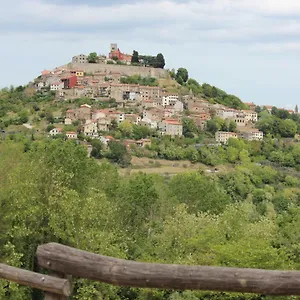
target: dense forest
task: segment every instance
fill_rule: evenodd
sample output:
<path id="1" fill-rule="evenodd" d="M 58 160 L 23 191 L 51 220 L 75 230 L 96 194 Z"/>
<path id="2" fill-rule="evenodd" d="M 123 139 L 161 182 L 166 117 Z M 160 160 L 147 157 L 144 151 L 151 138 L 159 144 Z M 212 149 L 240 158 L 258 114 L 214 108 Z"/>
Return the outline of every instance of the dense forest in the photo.
<path id="1" fill-rule="evenodd" d="M 266 143 L 254 143 L 256 151 L 243 149 L 243 145 L 238 140 L 227 147 L 240 158 L 235 163 L 235 168 L 230 168 L 225 172 L 205 174 L 201 171 L 189 172 L 172 176 L 149 175 L 143 174 L 120 176 L 116 165 L 88 157 L 84 147 L 71 141 L 44 139 L 38 141 L 18 135 L 0 141 L 0 262 L 36 271 L 34 256 L 37 245 L 49 242 L 57 242 L 101 254 L 138 261 L 203 265 L 296 270 L 300 268 L 299 250 L 300 198 L 300 175 L 294 168 L 283 167 L 281 163 L 265 165 L 256 162 L 255 156 L 262 155 L 266 157 L 292 156 L 298 164 L 300 150 L 298 146 L 291 149 L 273 139 Z M 274 299 L 270 297 L 239 294 L 161 290 L 123 288 L 75 278 L 73 299 L 130 299 L 149 300 L 168 299 L 172 300 L 221 299 Z M 0 284 L 0 299 L 18 300 L 43 299 L 39 292 L 2 280 Z"/>

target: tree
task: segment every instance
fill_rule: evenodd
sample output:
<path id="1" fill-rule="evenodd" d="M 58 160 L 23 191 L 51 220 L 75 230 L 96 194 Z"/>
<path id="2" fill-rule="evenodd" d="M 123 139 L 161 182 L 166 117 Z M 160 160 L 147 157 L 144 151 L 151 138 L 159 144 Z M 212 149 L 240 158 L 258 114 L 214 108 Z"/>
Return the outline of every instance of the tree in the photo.
<path id="1" fill-rule="evenodd" d="M 150 137 L 148 136 L 152 134 L 152 132 L 151 128 L 147 126 L 137 125 L 133 125 L 133 129 L 132 131 L 134 139 L 138 140 L 140 139 Z"/>
<path id="2" fill-rule="evenodd" d="M 91 52 L 88 56 L 88 62 L 91 63 L 96 63 L 98 59 L 98 56 L 96 52 Z"/>
<path id="3" fill-rule="evenodd" d="M 212 86 L 206 83 L 205 82 L 202 86 L 203 92 L 205 96 L 209 97 L 213 97 Z"/>
<path id="4" fill-rule="evenodd" d="M 218 96 L 218 91 L 216 87 L 214 86 L 213 85 L 211 92 L 211 97 L 214 98 Z"/>
<path id="5" fill-rule="evenodd" d="M 207 123 L 207 130 L 210 132 L 214 133 L 220 130 L 219 126 L 215 119 L 210 119 L 212 120 L 208 120 Z"/>
<path id="6" fill-rule="evenodd" d="M 49 124 L 46 129 L 47 132 L 49 132 L 56 127 L 52 124 Z"/>
<path id="7" fill-rule="evenodd" d="M 19 114 L 19 119 L 21 124 L 27 123 L 29 119 L 28 114 L 29 113 L 25 110 L 22 110 Z"/>
<path id="8" fill-rule="evenodd" d="M 286 120 L 281 120 L 279 124 L 279 132 L 282 137 L 294 137 L 297 132 L 297 124 L 292 120 L 288 119 Z"/>
<path id="9" fill-rule="evenodd" d="M 162 53 L 158 53 L 160 54 L 157 54 L 156 59 L 156 66 L 154 67 L 159 68 L 163 69 L 165 65 L 165 61 L 164 57 Z"/>
<path id="10" fill-rule="evenodd" d="M 125 145 L 119 142 L 115 141 L 110 141 L 109 144 L 110 153 L 108 154 L 108 158 L 117 163 L 122 167 L 126 167 L 130 165 L 131 159 L 131 155 L 128 153 Z"/>
<path id="11" fill-rule="evenodd" d="M 54 117 L 52 112 L 50 111 L 46 111 L 45 116 L 46 120 L 50 123 L 53 124 L 54 122 Z"/>
<path id="12" fill-rule="evenodd" d="M 116 130 L 118 126 L 118 123 L 114 118 L 109 125 L 109 130 Z"/>
<path id="13" fill-rule="evenodd" d="M 296 105 L 295 108 L 295 113 L 298 114 L 298 105 Z"/>
<path id="14" fill-rule="evenodd" d="M 171 69 L 173 70 L 169 70 L 169 74 L 172 79 L 175 79 L 176 78 L 176 74 L 175 69 Z"/>
<path id="15" fill-rule="evenodd" d="M 131 60 L 131 64 L 139 64 L 139 56 L 138 51 L 134 50 L 133 51 L 133 52 Z"/>
<path id="16" fill-rule="evenodd" d="M 170 189 L 174 197 L 176 197 L 180 203 L 184 203 L 189 206 L 189 211 L 194 213 L 199 212 L 205 212 L 209 211 L 213 213 L 218 213 L 222 211 L 229 202 L 230 204 L 230 199 L 225 190 L 218 185 L 212 180 L 206 177 L 196 173 L 187 173 L 178 175 L 171 180 L 169 184 Z"/>
<path id="17" fill-rule="evenodd" d="M 262 110 L 260 106 L 257 105 L 255 108 L 255 112 L 259 114 Z"/>
<path id="18" fill-rule="evenodd" d="M 235 132 L 237 130 L 237 126 L 236 122 L 235 122 L 231 120 L 229 123 L 229 131 L 231 132 Z"/>
<path id="19" fill-rule="evenodd" d="M 102 152 L 103 150 L 103 144 L 100 140 L 94 139 L 90 142 L 92 146 L 91 156 L 96 158 L 97 159 L 102 158 L 103 156 Z"/>
<path id="20" fill-rule="evenodd" d="M 133 130 L 133 125 L 129 122 L 131 121 L 126 120 L 122 122 L 118 125 L 118 128 L 121 132 L 123 136 L 124 137 L 131 137 Z"/>
<path id="21" fill-rule="evenodd" d="M 184 83 L 187 82 L 188 78 L 189 78 L 187 69 L 183 68 L 179 68 L 177 71 L 176 76 L 176 80 L 179 84 L 179 79 L 181 78 Z"/>
<path id="22" fill-rule="evenodd" d="M 183 127 L 183 134 L 186 138 L 187 137 L 193 138 L 194 137 L 194 133 L 197 133 L 198 130 L 196 125 L 194 121 L 192 119 L 188 118 L 184 118 L 182 119 Z"/>
<path id="23" fill-rule="evenodd" d="M 273 106 L 271 110 L 271 114 L 275 116 L 278 116 L 278 111 L 279 111 L 277 107 Z"/>

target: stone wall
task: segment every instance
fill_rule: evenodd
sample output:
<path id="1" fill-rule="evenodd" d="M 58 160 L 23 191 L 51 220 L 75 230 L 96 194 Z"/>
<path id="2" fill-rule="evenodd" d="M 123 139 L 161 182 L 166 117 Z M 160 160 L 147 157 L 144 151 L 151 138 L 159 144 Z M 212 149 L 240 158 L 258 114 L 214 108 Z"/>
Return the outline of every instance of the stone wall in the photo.
<path id="1" fill-rule="evenodd" d="M 119 73 L 122 75 L 132 76 L 133 75 L 139 75 L 143 77 L 147 77 L 148 76 L 158 78 L 168 78 L 169 75 L 167 70 L 148 67 L 137 66 L 117 65 L 113 65 L 101 63 L 92 64 L 90 63 L 82 64 L 84 63 L 70 63 L 64 67 L 69 70 L 76 69 L 84 70 L 84 72 L 91 73 L 97 72 L 101 73 L 105 73 L 107 74 L 111 72 L 115 73 Z"/>

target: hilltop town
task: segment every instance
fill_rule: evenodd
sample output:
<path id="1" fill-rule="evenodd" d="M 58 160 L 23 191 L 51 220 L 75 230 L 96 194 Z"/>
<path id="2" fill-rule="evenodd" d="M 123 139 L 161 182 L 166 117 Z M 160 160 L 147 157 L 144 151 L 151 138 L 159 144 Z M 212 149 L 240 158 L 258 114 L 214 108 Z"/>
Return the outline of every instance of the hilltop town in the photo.
<path id="1" fill-rule="evenodd" d="M 14 266 L 9 274 L 21 285 L 11 284 L 6 275 L 0 281 L 0 299 L 28 299 L 39 298 L 37 291 L 21 286 L 25 281 L 18 275 L 26 269 L 37 276 L 30 286 L 36 287 L 36 281 L 43 282 L 44 274 L 35 273 L 41 266 L 36 266 L 36 248 L 46 267 L 52 269 L 39 245 L 47 243 L 50 250 L 63 245 L 95 253 L 130 260 L 164 264 L 259 268 L 275 270 L 296 270 L 299 266 L 299 249 L 298 228 L 300 213 L 300 116 L 297 105 L 294 111 L 244 101 L 208 83 L 201 83 L 190 77 L 187 68 L 166 70 L 163 54 L 141 55 L 135 50 L 131 55 L 122 53 L 116 45 L 112 45 L 108 56 L 95 53 L 75 55 L 68 64 L 44 72 L 27 85 L 4 88 L 0 92 L 0 207 L 1 228 L 0 233 L 0 278 L 2 265 Z M 182 300 L 193 299 L 262 299 L 266 295 L 232 295 L 218 292 L 157 290 L 112 286 L 79 278 L 74 272 L 73 299 L 129 299 L 133 300 L 152 299 Z M 46 287 L 52 294 L 54 284 Z M 270 293 L 275 294 L 273 284 Z M 116 276 L 111 276 L 114 284 Z M 61 284 L 65 288 L 65 278 Z"/>
<path id="2" fill-rule="evenodd" d="M 55 93 L 56 101 L 69 101 L 78 98 L 85 98 L 97 102 L 112 102 L 114 107 L 109 107 L 105 109 L 97 109 L 95 105 L 82 104 L 80 107 L 68 109 L 64 117 L 64 124 L 70 125 L 79 120 L 80 130 L 85 137 L 98 138 L 108 132 L 112 121 L 119 123 L 126 122 L 142 126 L 146 126 L 158 131 L 160 135 L 183 136 L 183 118 L 187 118 L 193 121 L 200 130 L 205 131 L 207 127 L 207 122 L 216 116 L 231 124 L 232 131 L 224 130 L 218 130 L 215 134 L 216 143 L 227 143 L 228 139 L 238 137 L 249 140 L 263 140 L 263 133 L 255 128 L 258 117 L 255 103 L 244 103 L 244 109 L 234 109 L 218 103 L 211 103 L 207 98 L 195 95 L 191 89 L 184 95 L 175 79 L 170 77 L 170 72 L 162 68 L 149 66 L 142 58 L 138 63 L 132 64 L 132 55 L 122 53 L 116 44 L 112 44 L 108 56 L 91 54 L 90 55 L 80 54 L 73 57 L 71 63 L 51 70 L 44 70 L 32 85 L 38 93 L 49 90 Z M 52 137 L 61 133 L 62 128 L 53 128 L 49 133 Z M 77 138 L 77 132 L 66 132 L 68 138 Z M 125 113 L 130 110 L 135 113 Z"/>

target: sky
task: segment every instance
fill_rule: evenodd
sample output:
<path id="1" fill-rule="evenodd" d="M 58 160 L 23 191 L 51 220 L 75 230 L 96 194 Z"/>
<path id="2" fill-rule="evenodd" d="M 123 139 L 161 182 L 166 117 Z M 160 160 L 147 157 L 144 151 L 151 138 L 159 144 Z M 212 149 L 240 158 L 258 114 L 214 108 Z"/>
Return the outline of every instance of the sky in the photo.
<path id="1" fill-rule="evenodd" d="M 0 35 L 1 44 L 0 49 L 2 73 L 0 71 L 0 88 L 12 85 L 24 85 L 38 76 L 43 69 L 50 69 L 70 62 L 72 57 L 77 54 L 95 52 L 108 55 L 110 43 L 117 43 L 121 51 L 127 53 L 137 50 L 140 54 L 151 55 L 163 52 L 166 62 L 166 68 L 186 67 L 191 77 L 202 83 L 209 83 L 239 97 L 245 102 L 252 102 L 288 108 L 293 108 L 296 104 L 300 105 L 300 0 L 141 0 L 137 1 L 133 0 L 21 0 L 9 1 L 1 0 Z"/>

